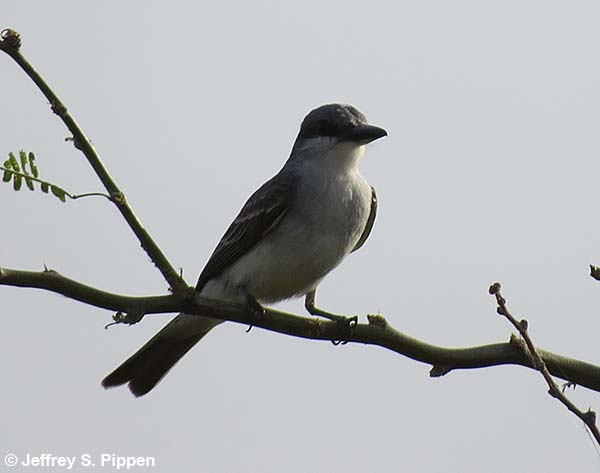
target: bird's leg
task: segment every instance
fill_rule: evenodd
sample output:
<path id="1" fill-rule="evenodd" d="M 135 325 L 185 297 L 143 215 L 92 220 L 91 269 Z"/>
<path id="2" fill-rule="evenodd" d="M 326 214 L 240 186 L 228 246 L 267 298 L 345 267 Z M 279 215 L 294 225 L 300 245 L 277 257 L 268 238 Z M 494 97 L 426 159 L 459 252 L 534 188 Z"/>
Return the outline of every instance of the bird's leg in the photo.
<path id="1" fill-rule="evenodd" d="M 346 323 L 350 325 L 356 325 L 358 322 L 358 316 L 354 316 L 350 317 L 342 315 L 331 313 L 323 310 L 315 306 L 316 300 L 316 289 L 306 294 L 305 301 L 305 307 L 308 312 L 312 315 L 319 316 L 326 318 L 330 320 L 342 323 Z"/>
<path id="2" fill-rule="evenodd" d="M 358 316 L 354 316 L 350 317 L 328 312 L 316 307 L 316 289 L 315 289 L 306 294 L 305 301 L 305 309 L 312 315 L 323 317 L 336 322 L 345 330 L 351 333 L 353 329 L 358 323 Z M 340 342 L 332 341 L 335 345 L 339 344 Z M 342 345 L 348 342 L 347 341 L 341 341 Z"/>
<path id="3" fill-rule="evenodd" d="M 254 323 L 263 319 L 265 315 L 265 309 L 247 289 L 246 286 L 240 285 L 242 286 L 238 286 L 238 291 L 243 297 L 245 301 L 246 305 L 252 316 L 252 322 Z M 254 324 L 251 324 L 247 331 L 249 332 Z"/>

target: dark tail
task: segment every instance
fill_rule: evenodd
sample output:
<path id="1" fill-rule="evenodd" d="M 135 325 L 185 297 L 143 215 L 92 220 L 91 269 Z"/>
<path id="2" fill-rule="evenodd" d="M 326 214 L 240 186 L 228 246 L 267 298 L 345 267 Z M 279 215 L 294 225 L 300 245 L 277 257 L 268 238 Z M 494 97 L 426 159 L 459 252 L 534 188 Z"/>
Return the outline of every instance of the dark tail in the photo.
<path id="1" fill-rule="evenodd" d="M 179 314 L 134 354 L 111 373 L 103 379 L 102 386 L 108 388 L 122 385 L 128 383 L 129 390 L 137 397 L 144 395 L 153 389 L 156 385 L 179 360 L 202 338 L 215 326 L 222 321 L 215 319 L 184 314 Z"/>

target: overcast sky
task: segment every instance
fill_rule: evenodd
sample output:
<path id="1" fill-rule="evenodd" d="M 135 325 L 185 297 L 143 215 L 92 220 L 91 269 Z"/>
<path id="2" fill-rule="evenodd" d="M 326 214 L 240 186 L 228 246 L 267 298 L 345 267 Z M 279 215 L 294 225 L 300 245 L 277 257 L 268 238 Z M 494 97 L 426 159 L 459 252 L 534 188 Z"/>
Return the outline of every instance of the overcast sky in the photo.
<path id="1" fill-rule="evenodd" d="M 87 133 L 140 218 L 174 264 L 193 284 L 214 246 L 249 194 L 285 162 L 304 114 L 325 102 L 351 102 L 390 135 L 370 145 L 360 170 L 378 190 L 381 208 L 369 242 L 331 274 L 320 288 L 319 303 L 330 310 L 352 314 L 381 311 L 396 329 L 435 344 L 460 347 L 508 340 L 512 328 L 496 314 L 487 286 L 498 279 L 515 315 L 528 318 L 532 336 L 540 347 L 599 364 L 600 285 L 588 276 L 588 264 L 600 264 L 600 223 L 598 217 L 600 66 L 598 58 L 600 4 L 589 1 L 467 1 L 137 2 L 5 1 L 0 27 L 13 27 L 23 35 L 23 51 L 54 88 Z M 597 472 L 600 456 L 581 423 L 548 395 L 541 377 L 531 370 L 512 366 L 451 373 L 440 379 L 428 378 L 428 367 L 379 348 L 302 340 L 230 323 L 213 330 L 148 396 L 135 400 L 125 388 L 104 391 L 99 381 L 168 321 L 170 315 L 153 315 L 134 327 L 103 328 L 113 314 L 40 291 L 2 287 L 0 463 L 5 455 L 139 455 L 155 457 L 157 466 L 146 471 L 257 472 L 564 472 Z M 36 270 L 46 265 L 80 281 L 123 294 L 162 294 L 167 287 L 114 207 L 101 198 L 64 203 L 38 192 L 17 194 L 3 184 L 0 266 Z M 64 140 L 68 133 L 36 88 L 7 56 L 0 54 L 0 154 L 24 148 L 36 152 L 41 174 L 75 193 L 102 190 L 83 156 Z M 580 387 L 569 393 L 580 406 L 600 409 L 600 395 Z M 302 302 L 294 301 L 278 307 L 302 314 Z"/>

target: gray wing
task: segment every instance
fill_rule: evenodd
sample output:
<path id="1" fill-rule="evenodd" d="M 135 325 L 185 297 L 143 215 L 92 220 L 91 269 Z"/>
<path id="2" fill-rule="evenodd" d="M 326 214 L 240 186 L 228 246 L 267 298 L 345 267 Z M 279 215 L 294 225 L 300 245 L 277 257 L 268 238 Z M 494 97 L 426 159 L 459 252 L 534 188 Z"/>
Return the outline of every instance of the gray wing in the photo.
<path id="1" fill-rule="evenodd" d="M 352 252 L 356 251 L 362 247 L 368 238 L 372 230 L 376 216 L 377 212 L 378 202 L 375 188 L 371 187 L 372 192 L 371 195 L 371 207 L 369 216 L 364 229 L 357 243 L 353 249 Z"/>
<path id="2" fill-rule="evenodd" d="M 212 254 L 208 262 L 200 275 L 195 290 L 200 291 L 208 281 L 230 266 L 249 250 L 262 238 L 274 229 L 284 215 L 295 198 L 298 181 L 293 174 L 280 172 L 264 184 L 250 197 L 223 236 Z"/>

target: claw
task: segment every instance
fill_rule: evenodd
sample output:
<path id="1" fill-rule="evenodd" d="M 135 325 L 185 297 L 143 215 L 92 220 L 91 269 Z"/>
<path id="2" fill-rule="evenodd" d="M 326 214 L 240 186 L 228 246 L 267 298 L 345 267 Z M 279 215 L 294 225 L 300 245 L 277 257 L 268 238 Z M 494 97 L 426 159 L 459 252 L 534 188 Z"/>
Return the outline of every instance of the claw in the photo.
<path id="1" fill-rule="evenodd" d="M 249 293 L 246 301 L 248 308 L 250 311 L 254 320 L 257 321 L 263 320 L 265 316 L 265 310 L 263 306 L 252 296 Z"/>
<path id="2" fill-rule="evenodd" d="M 265 314 L 265 309 L 256 299 L 243 285 L 237 288 L 244 298 L 246 303 L 247 308 L 251 314 L 252 318 L 252 322 L 246 331 L 246 333 L 250 332 L 255 322 L 264 320 Z"/>
<path id="3" fill-rule="evenodd" d="M 358 316 L 347 317 L 343 316 L 338 316 L 341 317 L 335 320 L 340 327 L 340 330 L 349 336 L 352 335 L 353 332 L 358 323 Z M 345 339 L 340 340 L 330 340 L 334 346 L 343 345 L 347 344 L 349 340 Z"/>
<path id="4" fill-rule="evenodd" d="M 133 325 L 141 321 L 145 314 L 138 310 L 130 310 L 132 311 L 125 312 L 119 311 L 112 316 L 113 322 L 106 324 L 104 328 L 107 329 L 113 325 L 122 324 Z"/>
<path id="5" fill-rule="evenodd" d="M 311 315 L 319 316 L 336 322 L 340 327 L 342 332 L 346 332 L 350 336 L 358 323 L 358 316 L 353 316 L 349 317 L 328 312 L 316 307 L 316 289 L 306 294 L 305 303 L 305 307 Z M 348 340 L 332 340 L 332 343 L 337 346 L 341 344 L 343 345 L 348 343 Z"/>

